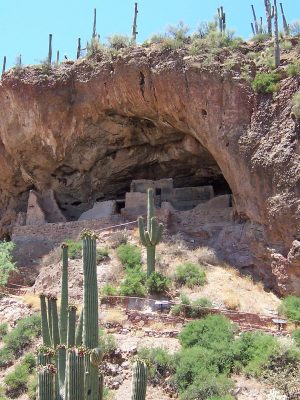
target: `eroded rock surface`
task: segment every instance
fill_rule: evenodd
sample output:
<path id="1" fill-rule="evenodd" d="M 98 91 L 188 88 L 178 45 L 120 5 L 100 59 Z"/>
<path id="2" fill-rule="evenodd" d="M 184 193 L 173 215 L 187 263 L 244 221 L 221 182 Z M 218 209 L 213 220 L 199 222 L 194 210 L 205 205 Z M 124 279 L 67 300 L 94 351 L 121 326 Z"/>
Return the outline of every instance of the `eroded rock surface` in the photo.
<path id="1" fill-rule="evenodd" d="M 187 56 L 182 52 L 160 52 L 151 48 L 135 47 L 115 57 L 100 53 L 93 58 L 67 63 L 51 71 L 50 75 L 43 75 L 39 69 L 31 68 L 5 74 L 0 87 L 0 188 L 1 235 L 9 233 L 17 218 L 17 214 L 26 210 L 29 190 L 34 189 L 40 193 L 51 190 L 66 220 L 75 220 L 97 201 L 115 199 L 127 192 L 132 179 L 156 179 L 173 177 L 178 187 L 211 184 L 222 193 L 228 182 L 233 195 L 235 218 L 242 224 L 232 233 L 232 238 L 250 238 L 253 255 L 250 266 L 282 293 L 291 290 L 300 292 L 300 274 L 296 271 L 299 260 L 289 256 L 294 241 L 300 239 L 299 223 L 300 213 L 300 159 L 299 130 L 290 116 L 290 99 L 299 86 L 297 78 L 282 79 L 279 93 L 274 96 L 254 94 L 248 82 L 240 78 L 237 72 L 223 71 L 219 63 L 205 68 L 200 58 Z"/>

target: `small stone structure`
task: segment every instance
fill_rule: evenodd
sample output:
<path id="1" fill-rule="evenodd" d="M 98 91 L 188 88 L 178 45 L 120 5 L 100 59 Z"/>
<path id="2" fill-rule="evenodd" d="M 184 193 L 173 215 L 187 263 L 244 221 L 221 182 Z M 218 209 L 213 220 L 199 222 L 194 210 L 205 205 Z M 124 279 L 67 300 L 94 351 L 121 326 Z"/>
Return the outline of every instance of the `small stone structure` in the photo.
<path id="1" fill-rule="evenodd" d="M 173 179 L 163 179 L 155 181 L 151 180 L 133 180 L 131 184 L 131 192 L 126 193 L 124 214 L 128 215 L 137 214 L 143 214 L 146 212 L 147 196 L 147 188 L 153 188 L 155 195 L 155 203 L 157 208 L 161 208 L 163 204 L 165 208 L 173 209 L 179 211 L 183 211 L 190 210 L 199 205 L 205 203 L 214 198 L 214 191 L 212 185 L 195 187 L 174 188 L 173 183 Z M 170 207 L 164 203 L 169 203 Z"/>

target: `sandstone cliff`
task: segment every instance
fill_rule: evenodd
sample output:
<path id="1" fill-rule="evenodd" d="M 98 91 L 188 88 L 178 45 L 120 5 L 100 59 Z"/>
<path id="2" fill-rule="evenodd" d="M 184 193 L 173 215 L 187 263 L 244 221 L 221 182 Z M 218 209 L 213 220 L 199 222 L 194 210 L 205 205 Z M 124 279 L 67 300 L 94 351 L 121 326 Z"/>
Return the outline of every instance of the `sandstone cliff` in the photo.
<path id="1" fill-rule="evenodd" d="M 216 188 L 228 185 L 233 193 L 236 222 L 243 230 L 244 240 L 251 242 L 253 257 L 248 266 L 253 268 L 274 287 L 283 293 L 290 291 L 300 292 L 300 161 L 300 127 L 290 118 L 291 98 L 299 86 L 299 77 L 282 77 L 279 92 L 274 95 L 258 95 L 254 93 L 249 82 L 241 77 L 241 66 L 248 66 L 251 74 L 255 74 L 255 65 L 240 53 L 230 71 L 224 68 L 222 56 L 208 67 L 203 61 L 203 57 L 186 55 L 184 51 L 159 51 L 155 47 L 125 49 L 117 55 L 100 52 L 91 58 L 66 63 L 45 73 L 34 67 L 7 72 L 3 77 L 0 88 L 0 214 L 2 235 L 10 234 L 18 213 L 26 210 L 29 189 L 33 188 L 41 193 L 52 189 L 61 210 L 68 220 L 75 220 L 97 200 L 115 198 L 125 193 L 132 179 L 142 178 L 157 179 L 172 176 L 178 184 L 213 184 Z M 237 230 L 223 240 L 228 254 L 235 246 L 240 246 L 241 230 Z"/>

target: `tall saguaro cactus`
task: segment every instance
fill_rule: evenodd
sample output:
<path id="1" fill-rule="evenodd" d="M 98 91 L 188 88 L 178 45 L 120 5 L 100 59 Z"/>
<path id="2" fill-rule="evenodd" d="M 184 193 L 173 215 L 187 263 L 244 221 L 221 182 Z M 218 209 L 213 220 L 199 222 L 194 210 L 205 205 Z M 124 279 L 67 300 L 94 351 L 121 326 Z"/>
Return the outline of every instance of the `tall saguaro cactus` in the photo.
<path id="1" fill-rule="evenodd" d="M 67 272 L 68 266 L 67 247 L 63 245 L 62 288 L 61 301 L 65 308 L 60 313 L 60 317 L 66 319 L 67 325 L 58 320 L 57 298 L 49 295 L 46 302 L 46 295 L 40 295 L 42 322 L 43 345 L 38 348 L 37 355 L 37 373 L 38 377 L 37 394 L 37 400 L 103 400 L 103 376 L 98 370 L 103 358 L 103 351 L 99 348 L 98 305 L 98 295 L 96 265 L 96 234 L 85 230 L 81 236 L 83 244 L 84 302 L 79 321 L 76 328 L 76 306 L 68 304 L 68 276 Z M 134 394 L 133 400 L 145 400 L 146 386 L 146 378 L 145 371 L 139 363 L 134 370 Z M 154 204 L 150 207 L 154 210 Z"/>
<path id="2" fill-rule="evenodd" d="M 149 188 L 147 192 L 148 197 L 147 200 L 147 230 L 145 230 L 144 221 L 143 217 L 139 217 L 138 221 L 140 240 L 142 244 L 146 247 L 147 251 L 147 276 L 148 276 L 155 271 L 155 258 L 156 246 L 160 241 L 162 236 L 163 228 L 163 224 L 158 222 L 154 214 L 155 207 L 154 204 L 154 193 L 152 188 Z"/>
<path id="3" fill-rule="evenodd" d="M 219 29 L 221 33 L 225 33 L 226 27 L 226 15 L 224 11 L 223 7 L 222 5 L 219 9 L 218 7 L 218 19 Z"/>

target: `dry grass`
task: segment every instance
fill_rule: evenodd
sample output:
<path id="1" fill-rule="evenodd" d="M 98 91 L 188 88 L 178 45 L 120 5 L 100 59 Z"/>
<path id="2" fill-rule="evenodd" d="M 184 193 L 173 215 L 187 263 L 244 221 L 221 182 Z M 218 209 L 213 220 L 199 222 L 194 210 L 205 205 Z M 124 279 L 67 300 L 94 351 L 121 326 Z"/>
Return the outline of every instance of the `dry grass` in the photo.
<path id="1" fill-rule="evenodd" d="M 127 316 L 122 309 L 116 308 L 108 308 L 103 314 L 102 321 L 105 323 L 117 323 L 122 325 L 123 323 L 127 321 L 128 317 Z"/>
<path id="2" fill-rule="evenodd" d="M 109 243 L 110 247 L 114 249 L 121 245 L 122 244 L 126 244 L 128 241 L 129 234 L 128 233 L 126 230 L 120 230 L 122 231 L 118 231 L 112 232 L 109 238 Z"/>
<path id="3" fill-rule="evenodd" d="M 197 258 L 198 263 L 202 264 L 219 265 L 220 263 L 220 261 L 217 256 L 215 252 L 212 248 L 206 247 L 200 247 L 193 251 L 194 254 Z"/>
<path id="4" fill-rule="evenodd" d="M 40 299 L 38 295 L 31 293 L 26 293 L 26 294 L 22 296 L 22 298 L 27 305 L 31 308 L 35 310 L 40 310 Z"/>
<path id="5" fill-rule="evenodd" d="M 223 302 L 225 306 L 228 310 L 238 310 L 240 307 L 240 302 L 239 298 L 236 293 L 232 292 L 228 292 L 226 296 L 223 300 Z"/>

